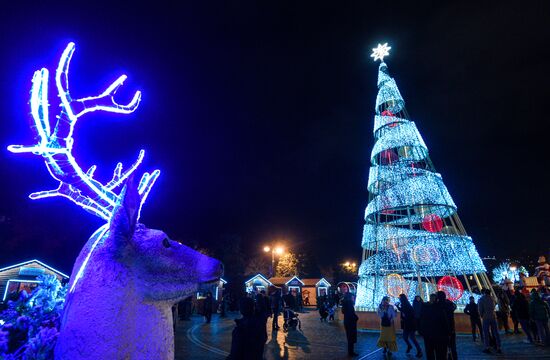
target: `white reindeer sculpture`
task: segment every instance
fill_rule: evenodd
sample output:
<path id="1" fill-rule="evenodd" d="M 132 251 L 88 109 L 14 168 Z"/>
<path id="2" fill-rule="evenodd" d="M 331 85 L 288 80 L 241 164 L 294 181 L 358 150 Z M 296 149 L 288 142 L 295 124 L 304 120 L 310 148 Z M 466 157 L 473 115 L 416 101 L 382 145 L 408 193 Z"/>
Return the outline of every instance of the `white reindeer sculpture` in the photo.
<path id="1" fill-rule="evenodd" d="M 142 94 L 137 91 L 129 105 L 119 105 L 112 98 L 127 76 L 121 76 L 100 95 L 73 100 L 68 91 L 68 68 L 75 46 L 70 42 L 62 55 L 56 72 L 55 81 L 61 108 L 55 127 L 51 132 L 48 114 L 48 70 L 44 68 L 34 73 L 30 104 L 37 144 L 32 146 L 9 145 L 8 150 L 17 153 L 32 153 L 43 156 L 51 176 L 60 182 L 56 190 L 38 192 L 30 195 L 31 199 L 56 196 L 65 197 L 108 222 L 94 233 L 82 249 L 74 265 L 59 336 L 55 350 L 55 359 L 82 359 L 106 360 L 115 359 L 174 359 L 174 338 L 171 305 L 197 291 L 198 284 L 216 281 L 222 274 L 222 266 L 220 262 L 169 239 L 162 231 L 149 229 L 138 222 L 141 208 L 160 172 L 145 173 L 138 184 L 134 184 L 132 174 L 143 160 L 144 151 L 140 151 L 137 161 L 123 173 L 121 163 L 117 164 L 112 180 L 105 184 L 93 179 L 95 165 L 85 172 L 80 168 L 72 154 L 74 126 L 79 118 L 88 112 L 99 110 L 121 113 L 131 113 L 137 108 Z M 124 188 L 117 194 L 115 190 L 124 184 Z"/>

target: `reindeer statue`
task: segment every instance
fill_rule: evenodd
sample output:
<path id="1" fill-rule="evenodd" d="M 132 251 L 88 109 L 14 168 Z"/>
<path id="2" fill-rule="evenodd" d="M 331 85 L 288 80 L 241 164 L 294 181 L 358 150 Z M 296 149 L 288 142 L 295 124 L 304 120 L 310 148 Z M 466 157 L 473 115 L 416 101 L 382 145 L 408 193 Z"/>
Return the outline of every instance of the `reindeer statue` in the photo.
<path id="1" fill-rule="evenodd" d="M 126 171 L 122 173 L 122 163 L 117 164 L 111 181 L 104 184 L 93 178 L 95 165 L 85 172 L 80 168 L 72 154 L 74 126 L 79 118 L 86 113 L 98 110 L 125 114 L 133 112 L 139 104 L 142 95 L 137 91 L 128 105 L 117 104 L 113 97 L 126 78 L 122 75 L 100 95 L 73 100 L 69 94 L 68 83 L 69 64 L 75 48 L 74 43 L 69 43 L 62 55 L 55 76 L 55 81 L 61 108 L 55 127 L 51 131 L 48 113 L 48 70 L 44 68 L 34 73 L 30 103 L 37 145 L 29 146 L 10 145 L 7 149 L 15 153 L 32 153 L 43 156 L 51 176 L 60 183 L 57 189 L 30 194 L 31 199 L 58 196 L 65 197 L 108 222 L 92 235 L 79 254 L 74 265 L 59 336 L 55 350 L 55 359 L 174 359 L 174 338 L 171 305 L 194 293 L 200 283 L 216 282 L 222 274 L 221 263 L 168 238 L 162 231 L 149 229 L 138 222 L 141 208 L 161 171 L 145 172 L 138 183 L 133 182 L 133 173 L 143 160 L 144 150 L 140 151 L 137 161 Z"/>

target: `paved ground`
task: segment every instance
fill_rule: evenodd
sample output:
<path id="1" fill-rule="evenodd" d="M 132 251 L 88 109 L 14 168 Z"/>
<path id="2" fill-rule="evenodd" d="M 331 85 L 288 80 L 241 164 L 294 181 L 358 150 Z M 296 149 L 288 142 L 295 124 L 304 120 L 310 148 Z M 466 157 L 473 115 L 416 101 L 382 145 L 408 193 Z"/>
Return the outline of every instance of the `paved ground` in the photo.
<path id="1" fill-rule="evenodd" d="M 280 331 L 272 332 L 268 326 L 268 341 L 265 348 L 265 359 L 269 360 L 280 359 L 328 359 L 332 360 L 349 359 L 346 355 L 346 340 L 342 322 L 338 319 L 331 323 L 320 323 L 316 311 L 310 311 L 299 315 L 302 320 L 302 331 L 291 331 L 287 333 Z M 180 321 L 177 326 L 176 333 L 176 360 L 191 359 L 225 359 L 230 350 L 231 334 L 237 314 L 231 314 L 225 319 L 220 319 L 217 315 L 213 316 L 211 324 L 205 324 L 202 317 L 196 316 L 192 317 L 191 321 Z M 550 359 L 550 349 L 523 343 L 524 335 L 502 335 L 504 355 L 488 355 L 481 352 L 482 346 L 478 343 L 473 343 L 470 336 L 459 336 L 457 341 L 459 358 L 467 359 Z M 361 360 L 370 359 L 384 359 L 381 349 L 376 349 L 377 334 L 373 332 L 366 332 L 360 331 L 356 350 L 360 355 L 355 358 Z M 414 351 L 409 355 L 404 353 L 405 345 L 398 334 L 399 352 L 393 354 L 391 358 L 396 360 L 405 359 L 414 359 Z M 419 339 L 422 348 L 424 343 Z"/>

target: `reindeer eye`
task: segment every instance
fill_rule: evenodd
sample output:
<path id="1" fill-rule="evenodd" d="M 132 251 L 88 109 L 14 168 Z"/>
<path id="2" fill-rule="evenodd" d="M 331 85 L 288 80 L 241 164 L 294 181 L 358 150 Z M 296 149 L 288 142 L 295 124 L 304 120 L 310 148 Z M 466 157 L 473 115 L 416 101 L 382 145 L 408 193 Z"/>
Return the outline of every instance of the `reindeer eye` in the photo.
<path id="1" fill-rule="evenodd" d="M 170 242 L 168 238 L 164 238 L 163 241 L 163 246 L 166 248 L 170 248 L 171 246 Z"/>

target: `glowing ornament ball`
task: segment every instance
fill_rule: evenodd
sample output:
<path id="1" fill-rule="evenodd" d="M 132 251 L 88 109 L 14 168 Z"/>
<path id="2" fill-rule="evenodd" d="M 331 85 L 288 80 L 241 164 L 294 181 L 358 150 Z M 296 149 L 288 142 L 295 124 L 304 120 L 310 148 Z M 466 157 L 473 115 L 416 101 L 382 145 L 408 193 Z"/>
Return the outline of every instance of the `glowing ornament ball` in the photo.
<path id="1" fill-rule="evenodd" d="M 443 221 L 440 216 L 439 216 L 435 214 L 428 214 L 423 218 L 422 222 L 422 226 L 425 230 L 433 233 L 442 231 L 443 226 Z"/>
<path id="2" fill-rule="evenodd" d="M 455 301 L 461 298 L 464 292 L 463 286 L 459 280 L 455 277 L 451 276 L 444 276 L 438 281 L 437 286 L 438 291 L 442 291 L 445 292 L 447 299 L 451 301 Z"/>
<path id="3" fill-rule="evenodd" d="M 397 298 L 401 294 L 406 294 L 408 291 L 408 287 L 406 281 L 403 276 L 395 273 L 387 275 L 385 279 L 385 283 L 388 294 L 393 297 Z"/>

